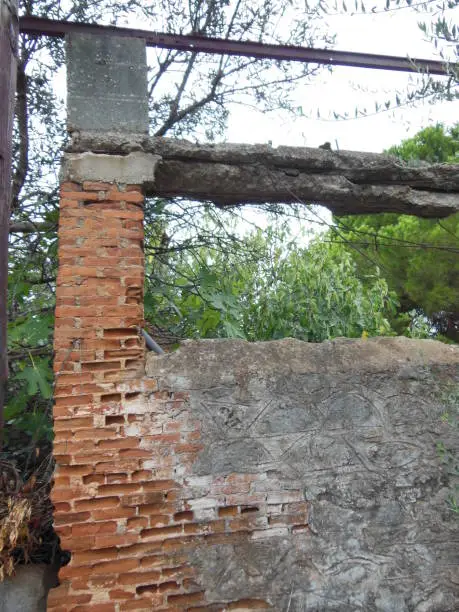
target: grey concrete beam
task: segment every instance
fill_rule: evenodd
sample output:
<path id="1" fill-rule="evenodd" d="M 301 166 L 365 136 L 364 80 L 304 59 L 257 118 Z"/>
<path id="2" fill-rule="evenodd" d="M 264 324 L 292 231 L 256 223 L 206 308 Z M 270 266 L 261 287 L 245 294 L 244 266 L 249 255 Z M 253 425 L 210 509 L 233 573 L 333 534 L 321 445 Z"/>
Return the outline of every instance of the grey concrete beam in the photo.
<path id="1" fill-rule="evenodd" d="M 155 169 L 155 181 L 145 181 L 143 185 L 146 195 L 161 197 L 183 197 L 193 200 L 210 201 L 219 206 L 241 206 L 247 204 L 286 203 L 322 204 L 338 215 L 382 213 L 393 212 L 433 218 L 445 217 L 459 212 L 459 171 L 457 165 L 423 163 L 412 165 L 387 155 L 350 151 L 331 151 L 318 148 L 285 147 L 273 148 L 267 145 L 225 144 L 197 144 L 165 138 L 137 138 L 133 135 L 103 134 L 99 135 L 80 132 L 67 150 L 73 154 L 86 151 L 122 156 L 134 152 L 162 159 Z"/>

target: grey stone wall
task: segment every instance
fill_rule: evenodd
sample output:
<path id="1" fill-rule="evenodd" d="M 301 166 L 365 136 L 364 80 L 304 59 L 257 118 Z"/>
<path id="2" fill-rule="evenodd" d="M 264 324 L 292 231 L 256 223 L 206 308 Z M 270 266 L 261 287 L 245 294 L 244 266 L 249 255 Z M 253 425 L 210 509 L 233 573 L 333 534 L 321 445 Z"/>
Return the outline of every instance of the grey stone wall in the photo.
<path id="1" fill-rule="evenodd" d="M 46 565 L 29 565 L 18 567 L 13 575 L 0 582 L 0 612 L 46 612 L 47 605 L 47 598 L 49 589 L 57 585 L 57 571 L 54 566 Z"/>
<path id="2" fill-rule="evenodd" d="M 174 471 L 183 488 L 183 509 L 195 510 L 194 521 L 207 520 L 226 506 L 244 508 L 244 501 L 253 510 L 251 527 L 231 541 L 231 524 L 225 523 L 226 540 L 203 539 L 188 550 L 189 562 L 211 610 L 227 609 L 224 602 L 247 601 L 247 609 L 262 607 L 287 612 L 334 610 L 339 611 L 446 611 L 459 610 L 459 519 L 448 506 L 447 499 L 455 483 L 439 459 L 438 442 L 459 453 L 457 430 L 442 421 L 444 410 L 455 411 L 450 399 L 459 388 L 459 348 L 434 342 L 394 338 L 359 341 L 341 340 L 314 345 L 292 340 L 256 344 L 227 340 L 187 342 L 176 352 L 164 357 L 148 356 L 147 374 L 158 381 L 159 392 L 187 393 L 187 422 L 199 425 L 201 448 L 189 466 L 177 462 Z M 282 520 L 282 514 L 307 502 L 307 517 L 295 529 L 295 520 Z M 230 476 L 249 483 L 235 502 L 235 492 L 221 486 Z M 157 432 L 160 421 L 151 415 Z"/>

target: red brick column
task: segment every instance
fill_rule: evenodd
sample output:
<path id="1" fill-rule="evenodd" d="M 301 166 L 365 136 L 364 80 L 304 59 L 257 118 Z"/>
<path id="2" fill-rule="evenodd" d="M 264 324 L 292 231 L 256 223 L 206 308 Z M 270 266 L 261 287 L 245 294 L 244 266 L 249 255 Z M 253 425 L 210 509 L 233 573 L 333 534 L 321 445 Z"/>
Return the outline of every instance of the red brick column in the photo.
<path id="1" fill-rule="evenodd" d="M 129 186 L 123 189 L 114 184 L 87 182 L 80 184 L 66 182 L 61 187 L 59 234 L 59 266 L 56 292 L 54 446 L 56 469 L 52 496 L 55 524 L 63 549 L 71 552 L 71 562 L 60 570 L 60 586 L 50 591 L 47 610 L 54 612 L 122 612 L 132 610 L 184 610 L 202 601 L 203 591 L 192 579 L 193 573 L 179 537 L 186 535 L 185 524 L 192 516 L 178 493 L 183 483 L 177 482 L 173 456 L 176 447 L 192 460 L 199 447 L 192 445 L 197 435 L 187 427 L 182 434 L 180 422 L 175 422 L 175 411 L 186 402 L 186 395 L 156 390 L 156 381 L 144 377 L 144 342 L 138 331 L 143 322 L 144 259 L 143 254 L 143 197 L 139 187 Z"/>
<path id="2" fill-rule="evenodd" d="M 215 612 L 223 610 L 257 610 L 270 608 L 266 601 L 232 595 L 234 602 L 207 604 L 205 587 L 192 563 L 192 551 L 197 548 L 248 543 L 252 540 L 307 532 L 307 506 L 301 491 L 282 491 L 276 483 L 266 489 L 267 473 L 194 476 L 193 465 L 202 449 L 201 424 L 192 413 L 187 393 L 168 388 L 157 389 L 156 379 L 144 377 L 144 344 L 138 330 L 143 321 L 143 197 L 139 187 L 131 186 L 121 189 L 112 183 L 62 184 L 59 232 L 59 268 L 56 292 L 54 446 L 56 470 L 52 496 L 55 524 L 63 548 L 71 553 L 71 562 L 60 571 L 61 585 L 49 593 L 48 612 L 122 612 L 133 611 L 182 612 Z"/>
<path id="3" fill-rule="evenodd" d="M 139 562 L 132 558 L 119 560 L 117 547 L 137 540 L 137 534 L 126 534 L 126 522 L 137 513 L 134 507 L 123 504 L 123 496 L 133 489 L 125 486 L 139 470 L 139 460 L 149 453 L 139 448 L 140 438 L 124 433 L 130 422 L 125 406 L 134 404 L 142 391 L 155 385 L 142 380 L 144 369 L 144 344 L 139 333 L 143 318 L 144 259 L 143 254 L 143 196 L 138 186 L 128 186 L 124 189 L 108 183 L 64 183 L 61 187 L 59 234 L 59 266 L 56 293 L 55 354 L 54 366 L 56 378 L 54 417 L 55 436 L 54 451 L 57 466 L 52 497 L 55 508 L 55 523 L 63 548 L 71 551 L 72 559 L 69 565 L 61 570 L 61 586 L 50 593 L 48 610 L 71 610 L 116 611 L 106 587 L 117 573 L 133 568 Z M 88 587 L 84 584 L 90 575 L 93 581 Z"/>

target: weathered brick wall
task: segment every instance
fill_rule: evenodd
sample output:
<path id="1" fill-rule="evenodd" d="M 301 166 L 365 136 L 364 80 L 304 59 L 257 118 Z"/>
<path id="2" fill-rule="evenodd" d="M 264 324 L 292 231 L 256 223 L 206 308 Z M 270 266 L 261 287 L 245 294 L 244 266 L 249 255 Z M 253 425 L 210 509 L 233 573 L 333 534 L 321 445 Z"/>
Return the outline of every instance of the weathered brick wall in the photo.
<path id="1" fill-rule="evenodd" d="M 55 368 L 56 378 L 54 420 L 55 435 L 54 450 L 57 465 L 52 498 L 55 508 L 55 521 L 63 546 L 72 552 L 72 561 L 61 573 L 62 585 L 50 594 L 48 609 L 66 611 L 87 609 L 105 611 L 116 610 L 114 602 L 126 602 L 127 596 L 117 575 L 141 565 L 135 549 L 120 555 L 117 547 L 127 547 L 138 542 L 136 505 L 156 495 L 134 483 L 143 481 L 142 460 L 150 456 L 140 448 L 140 439 L 129 432 L 136 410 L 129 407 L 137 404 L 142 391 L 155 388 L 153 381 L 142 380 L 144 369 L 144 345 L 137 329 L 143 319 L 143 196 L 137 186 L 118 187 L 114 184 L 88 182 L 83 184 L 65 183 L 61 186 L 59 233 L 59 267 L 56 293 Z M 134 609 L 127 604 L 123 603 L 121 609 Z"/>
<path id="2" fill-rule="evenodd" d="M 219 545 L 242 543 L 251 532 L 278 536 L 289 531 L 301 533 L 307 530 L 307 505 L 299 489 L 286 491 L 272 485 L 266 502 L 266 474 L 232 473 L 217 476 L 193 477 L 193 466 L 202 449 L 201 423 L 190 416 L 187 393 L 170 389 L 158 391 L 156 381 L 144 375 L 144 347 L 138 330 L 143 318 L 143 198 L 137 186 L 121 189 L 114 184 L 89 182 L 62 184 L 59 232 L 59 267 L 56 297 L 55 363 L 56 381 L 54 415 L 56 472 L 52 498 L 55 508 L 55 523 L 63 548 L 72 552 L 71 563 L 60 571 L 61 585 L 49 593 L 48 610 L 65 611 L 121 612 L 127 610 L 266 609 L 264 599 L 234 595 L 231 605 L 206 607 L 205 586 L 198 582 L 189 551 L 201 543 Z"/>
<path id="3" fill-rule="evenodd" d="M 444 502 L 452 485 L 439 463 L 434 444 L 439 440 L 457 448 L 457 440 L 441 419 L 443 390 L 458 386 L 459 350 L 439 343 L 389 339 L 360 342 L 346 341 L 313 345 L 292 341 L 250 344 L 231 341 L 187 343 L 176 353 L 160 358 L 149 355 L 146 376 L 144 348 L 138 332 L 143 313 L 142 196 L 138 188 L 99 183 L 65 184 L 62 188 L 55 344 L 56 358 L 55 451 L 57 466 L 53 495 L 56 525 L 64 547 L 72 552 L 71 563 L 60 571 L 61 585 L 49 594 L 49 611 L 122 612 L 126 610 L 209 611 L 270 609 L 294 612 L 317 610 L 445 611 L 454 609 L 457 600 L 459 524 Z"/>

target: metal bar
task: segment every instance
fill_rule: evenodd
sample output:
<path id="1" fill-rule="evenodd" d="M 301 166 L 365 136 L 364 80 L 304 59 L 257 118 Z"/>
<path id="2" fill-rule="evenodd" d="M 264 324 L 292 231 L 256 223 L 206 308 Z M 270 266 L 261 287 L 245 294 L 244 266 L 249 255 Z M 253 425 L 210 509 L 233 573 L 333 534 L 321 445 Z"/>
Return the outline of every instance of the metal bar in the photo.
<path id="1" fill-rule="evenodd" d="M 148 350 L 152 351 L 158 354 L 163 355 L 165 354 L 165 352 L 148 333 L 143 329 L 141 329 L 141 333 L 142 335 L 145 339 Z"/>
<path id="2" fill-rule="evenodd" d="M 11 187 L 12 157 L 12 136 L 16 82 L 16 65 L 18 33 L 17 0 L 0 0 L 0 436 L 2 431 L 6 386 L 8 375 L 7 344 L 7 289 L 8 267 L 8 245 Z"/>
<path id="3" fill-rule="evenodd" d="M 43 18 L 25 16 L 20 18 L 20 31 L 25 34 L 41 36 L 62 37 L 71 32 L 102 34 L 121 37 L 131 37 L 144 39 L 147 46 L 194 52 L 235 55 L 285 61 L 292 61 L 398 71 L 411 72 L 420 72 L 445 76 L 451 74 L 451 70 L 457 70 L 457 64 L 449 64 L 433 60 L 343 51 L 328 49 L 318 49 L 294 46 L 266 44 L 248 41 L 235 41 L 227 39 L 209 38 L 192 35 L 167 34 L 144 30 L 62 21 L 56 21 Z"/>

